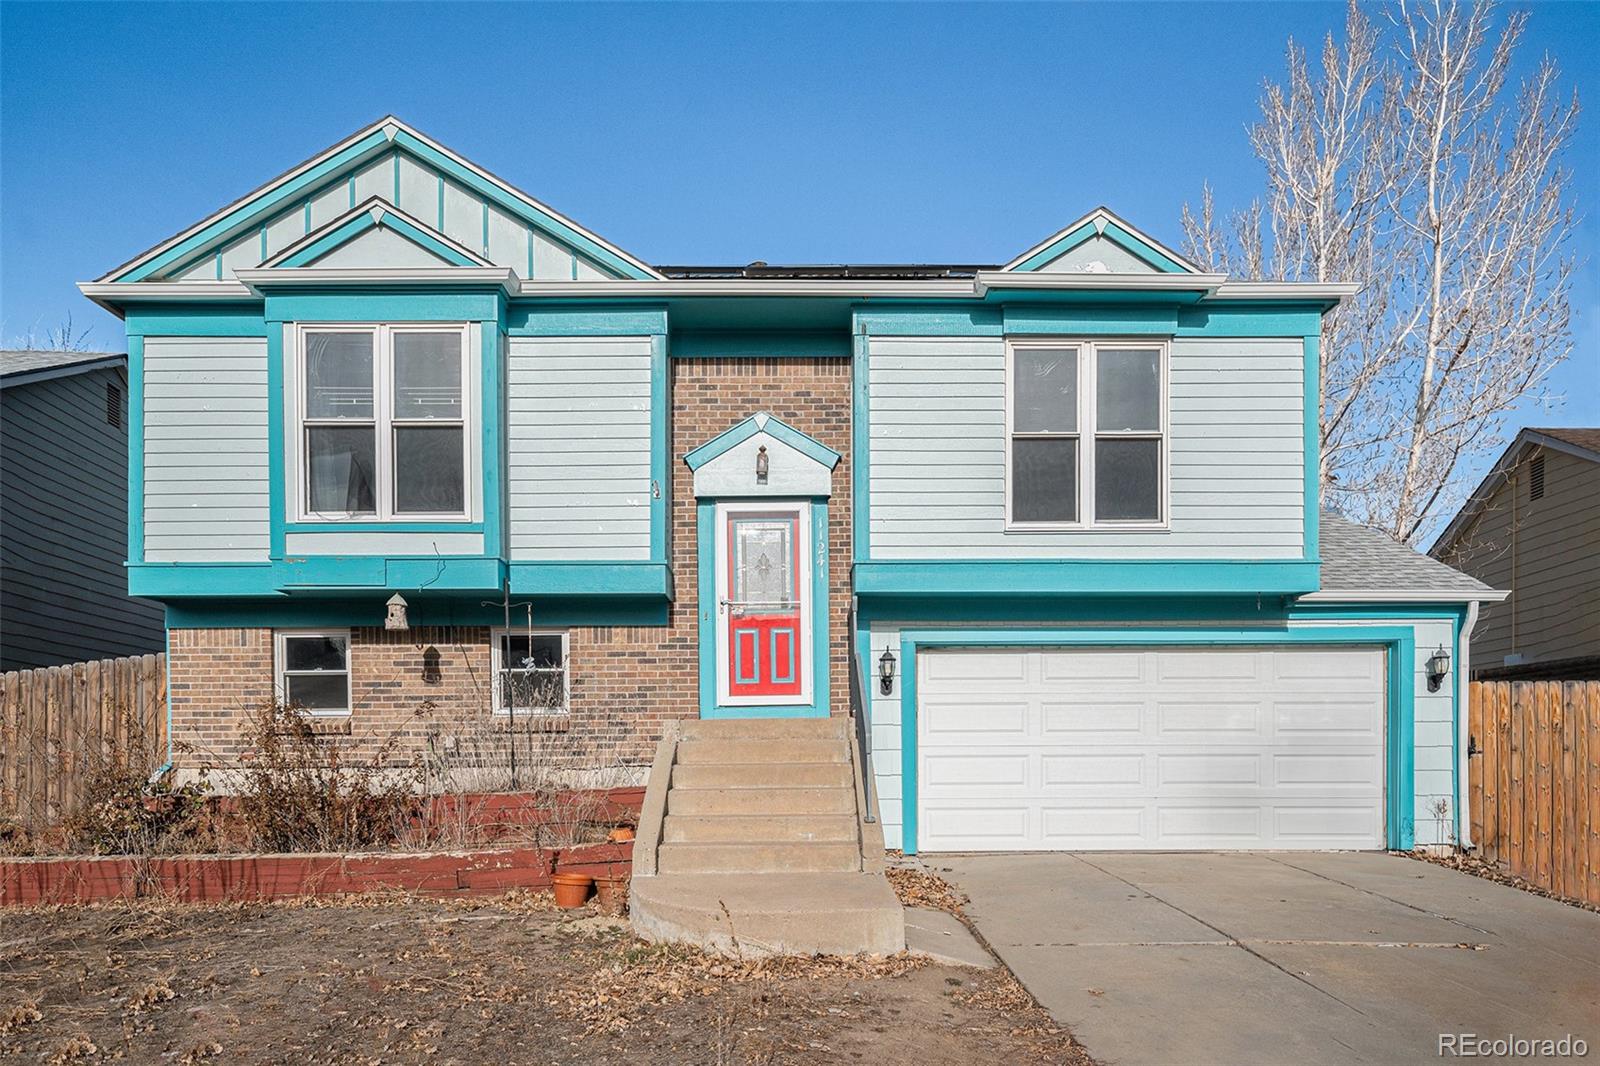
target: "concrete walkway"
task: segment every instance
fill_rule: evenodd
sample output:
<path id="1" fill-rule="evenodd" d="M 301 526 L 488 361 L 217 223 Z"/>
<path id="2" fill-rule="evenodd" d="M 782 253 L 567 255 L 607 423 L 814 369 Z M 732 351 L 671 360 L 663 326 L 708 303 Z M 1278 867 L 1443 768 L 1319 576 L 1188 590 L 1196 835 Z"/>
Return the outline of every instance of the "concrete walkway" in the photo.
<path id="1" fill-rule="evenodd" d="M 1483 1038 L 1582 1036 L 1592 1057 L 1600 1057 L 1600 915 L 1415 860 L 1375 853 L 1083 853 L 1065 854 L 922 856 L 971 897 L 967 912 L 992 947 L 1056 1019 L 1070 1026 L 1096 1059 L 1107 1064 L 1263 1064 L 1438 1063 L 1440 1033 L 1474 1033 Z"/>

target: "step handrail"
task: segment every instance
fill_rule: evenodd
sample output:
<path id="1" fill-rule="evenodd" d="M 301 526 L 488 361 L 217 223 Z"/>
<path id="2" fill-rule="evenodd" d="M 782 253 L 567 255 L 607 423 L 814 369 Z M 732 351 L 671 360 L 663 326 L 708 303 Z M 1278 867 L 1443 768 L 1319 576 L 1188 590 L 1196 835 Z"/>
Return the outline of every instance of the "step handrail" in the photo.
<path id="1" fill-rule="evenodd" d="M 866 725 L 868 706 L 861 665 L 855 638 L 857 620 L 855 610 L 852 604 L 847 631 L 850 649 L 848 653 L 851 715 L 855 732 L 858 771 L 860 775 L 864 807 L 864 821 L 869 824 L 877 822 L 876 795 L 870 766 L 869 733 Z"/>

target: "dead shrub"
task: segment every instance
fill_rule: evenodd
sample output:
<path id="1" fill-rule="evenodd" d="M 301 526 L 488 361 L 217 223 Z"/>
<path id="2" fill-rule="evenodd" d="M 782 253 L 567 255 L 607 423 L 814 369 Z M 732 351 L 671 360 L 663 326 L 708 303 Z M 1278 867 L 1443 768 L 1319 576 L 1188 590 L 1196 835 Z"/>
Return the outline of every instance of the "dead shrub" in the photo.
<path id="1" fill-rule="evenodd" d="M 215 828 L 207 810 L 205 779 L 177 785 L 172 772 L 150 773 L 157 759 L 143 730 L 124 727 L 120 736 L 107 736 L 100 745 L 84 746 L 80 797 L 62 822 L 60 835 L 67 851 L 97 854 L 145 854 L 176 851 L 206 851 L 215 849 Z"/>
<path id="2" fill-rule="evenodd" d="M 246 848 L 269 852 L 366 850 L 395 843 L 401 826 L 419 815 L 419 770 L 397 759 L 398 734 L 390 735 L 365 756 L 348 737 L 318 733 L 315 720 L 297 708 L 268 700 L 251 713 L 246 733 L 251 755 L 230 769 L 230 791 L 235 793 L 230 820 Z"/>

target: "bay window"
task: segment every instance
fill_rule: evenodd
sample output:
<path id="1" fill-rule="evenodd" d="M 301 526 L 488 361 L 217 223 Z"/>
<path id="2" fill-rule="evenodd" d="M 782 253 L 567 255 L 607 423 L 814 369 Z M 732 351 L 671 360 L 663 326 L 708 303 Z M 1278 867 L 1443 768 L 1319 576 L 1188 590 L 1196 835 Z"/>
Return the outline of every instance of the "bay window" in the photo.
<path id="1" fill-rule="evenodd" d="M 1017 529 L 1162 524 L 1165 520 L 1165 345 L 1158 342 L 1013 340 L 1008 347 L 1007 484 L 1008 527 Z"/>
<path id="2" fill-rule="evenodd" d="M 300 514 L 307 519 L 469 518 L 470 387 L 467 326 L 302 326 L 299 331 L 298 439 L 300 450 Z"/>

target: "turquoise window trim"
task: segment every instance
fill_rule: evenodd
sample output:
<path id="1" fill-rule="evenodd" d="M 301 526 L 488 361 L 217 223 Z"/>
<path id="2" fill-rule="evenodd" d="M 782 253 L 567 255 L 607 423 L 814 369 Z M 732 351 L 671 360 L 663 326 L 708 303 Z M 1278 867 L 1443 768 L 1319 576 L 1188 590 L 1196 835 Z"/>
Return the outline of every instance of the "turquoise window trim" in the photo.
<path id="1" fill-rule="evenodd" d="M 380 591 L 353 598 L 346 596 L 280 596 L 270 599 L 232 598 L 226 601 L 178 600 L 166 604 L 167 629 L 256 627 L 293 628 L 383 626 L 385 593 Z M 655 626 L 668 624 L 669 605 L 661 599 L 631 599 L 623 597 L 539 596 L 514 601 L 513 621 L 521 609 L 525 620 L 525 604 L 532 603 L 536 626 L 556 627 L 618 625 Z M 502 626 L 504 614 L 499 604 L 484 604 L 481 596 L 447 596 L 407 593 L 409 622 L 413 628 L 428 626 Z"/>
<path id="2" fill-rule="evenodd" d="M 264 191 L 167 250 L 137 266 L 125 270 L 108 280 L 120 282 L 133 282 L 147 279 L 173 263 L 189 258 L 214 240 L 222 239 L 250 217 L 273 210 L 299 197 L 348 166 L 356 165 L 378 155 L 389 141 L 380 128 L 305 172 Z M 309 213 L 309 201 L 304 208 Z"/>
<path id="3" fill-rule="evenodd" d="M 668 330 L 667 310 L 659 306 L 624 306 L 600 304 L 592 306 L 552 306 L 513 300 L 507 310 L 507 332 L 512 336 L 632 336 L 666 334 Z"/>
<path id="4" fill-rule="evenodd" d="M 852 464 L 851 468 L 852 510 L 852 560 L 858 564 L 870 558 L 870 495 L 871 475 L 869 339 L 865 333 L 856 332 L 853 337 L 852 392 Z"/>
<path id="5" fill-rule="evenodd" d="M 651 434 L 650 463 L 651 489 L 650 532 L 650 556 L 652 561 L 667 562 L 670 550 L 671 494 L 669 420 L 669 355 L 668 338 L 665 333 L 651 334 L 650 430 Z"/>
<path id="6" fill-rule="evenodd" d="M 264 318 L 262 301 L 238 304 L 132 304 L 125 309 L 125 330 L 128 337 L 171 336 L 263 337 L 268 336 L 268 325 Z"/>
<path id="7" fill-rule="evenodd" d="M 857 563 L 854 576 L 856 594 L 863 599 L 878 595 L 913 597 L 992 597 L 999 589 L 1019 597 L 1147 595 L 1298 595 L 1318 589 L 1320 562 L 1300 560 L 1194 560 L 1172 559 L 1124 560 L 1082 559 L 1016 560 L 967 559 L 963 560 L 871 560 Z"/>
<path id="8" fill-rule="evenodd" d="M 1305 491 L 1303 526 L 1303 544 L 1305 559 L 1319 559 L 1320 545 L 1320 335 L 1307 335 L 1304 339 L 1304 369 L 1302 385 L 1304 402 L 1304 420 L 1303 466 Z"/>
<path id="9" fill-rule="evenodd" d="M 513 215 L 537 226 L 562 242 L 577 249 L 586 257 L 624 278 L 649 279 L 650 274 L 559 219 L 537 208 L 511 193 L 504 187 L 483 177 L 430 147 L 404 130 L 395 134 L 395 143 L 441 173 L 462 184 Z"/>
<path id="10" fill-rule="evenodd" d="M 1062 647 L 1105 646 L 1354 644 L 1383 645 L 1387 651 L 1386 810 L 1386 844 L 1393 850 L 1410 850 L 1414 843 L 1414 712 L 1415 638 L 1413 628 L 1401 626 L 1290 628 L 1008 629 L 909 629 L 900 631 L 899 666 L 901 714 L 902 847 L 906 854 L 918 853 L 918 788 L 917 655 L 920 650 L 943 647 Z"/>
<path id="11" fill-rule="evenodd" d="M 128 339 L 128 424 L 127 441 L 128 561 L 141 563 L 144 558 L 144 406 L 144 337 L 131 334 Z"/>
<path id="12" fill-rule="evenodd" d="M 1038 303 L 1006 304 L 1002 310 L 1004 332 L 1009 335 L 1039 335 L 1143 336 L 1170 337 L 1177 333 L 1177 306 L 1173 304 L 1137 304 L 1078 306 Z"/>
<path id="13" fill-rule="evenodd" d="M 694 471 L 752 437 L 763 432 L 832 470 L 842 458 L 840 454 L 771 415 L 759 416 L 752 415 L 741 421 L 711 440 L 689 452 L 684 458 L 687 465 Z"/>
<path id="14" fill-rule="evenodd" d="M 287 484 L 285 426 L 284 364 L 285 356 L 283 341 L 284 327 L 282 322 L 269 322 L 267 332 L 268 467 L 269 487 L 269 558 L 275 561 L 283 559 L 285 554 L 287 514 Z"/>
<path id="15" fill-rule="evenodd" d="M 672 598 L 672 572 L 664 561 L 618 561 L 548 562 L 513 562 L 509 564 L 510 591 L 514 596 L 544 595 L 603 597 L 615 596 L 652 597 L 666 601 Z"/>
<path id="16" fill-rule="evenodd" d="M 464 533 L 485 532 L 484 522 L 427 522 L 377 522 L 353 520 L 347 521 L 304 522 L 285 522 L 284 529 L 286 534 L 309 534 L 363 532 L 409 533 L 444 532 Z"/>
<path id="17" fill-rule="evenodd" d="M 484 530 L 484 555 L 496 558 L 503 556 L 505 525 L 503 519 L 505 500 L 506 453 L 504 420 L 506 408 L 504 390 L 505 375 L 501 339 L 504 305 L 501 301 L 494 318 L 480 320 L 481 428 L 482 522 Z"/>
<path id="18" fill-rule="evenodd" d="M 717 691 L 716 643 L 719 636 L 716 587 L 716 507 L 719 500 L 702 498 L 696 501 L 699 671 L 700 717 L 707 719 L 740 718 L 824 717 L 830 714 L 830 683 L 828 505 L 827 498 L 810 499 L 812 576 L 811 598 L 812 618 L 812 700 L 809 704 L 764 706 L 720 706 Z"/>
<path id="19" fill-rule="evenodd" d="M 852 352 L 850 337 L 845 331 L 805 330 L 686 330 L 673 332 L 672 353 L 674 359 L 761 358 L 849 358 Z"/>

